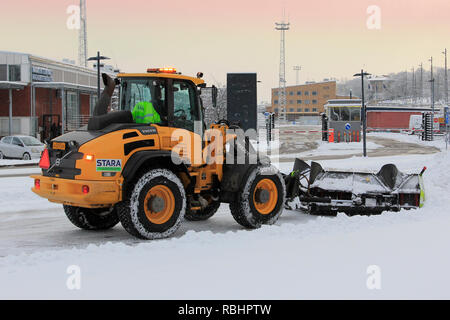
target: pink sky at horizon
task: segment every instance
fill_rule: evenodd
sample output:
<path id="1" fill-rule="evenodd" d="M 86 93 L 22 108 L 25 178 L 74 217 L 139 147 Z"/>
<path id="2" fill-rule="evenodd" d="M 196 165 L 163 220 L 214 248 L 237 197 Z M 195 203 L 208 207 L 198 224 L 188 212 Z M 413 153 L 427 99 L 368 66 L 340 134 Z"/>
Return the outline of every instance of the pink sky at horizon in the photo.
<path id="1" fill-rule="evenodd" d="M 450 1 L 446 0 L 324 0 L 306 1 L 242 0 L 185 2 L 180 0 L 162 1 L 135 0 L 121 1 L 87 0 L 88 16 L 88 49 L 91 56 L 98 50 L 112 58 L 111 63 L 125 71 L 142 71 L 151 66 L 174 66 L 187 75 L 202 70 L 208 83 L 225 83 L 227 72 L 257 72 L 261 81 L 259 100 L 269 100 L 270 88 L 278 86 L 279 33 L 274 30 L 274 22 L 281 20 L 284 5 L 291 25 L 286 37 L 286 70 L 288 85 L 295 84 L 293 65 L 302 65 L 300 76 L 302 82 L 309 80 L 319 81 L 326 77 L 349 78 L 362 67 L 375 75 L 408 70 L 422 62 L 428 68 L 428 58 L 433 55 L 437 66 L 443 65 L 442 50 L 446 47 L 450 49 Z M 78 33 L 74 30 L 69 30 L 65 24 L 69 16 L 66 12 L 68 6 L 79 4 L 77 0 L 48 0 L 36 1 L 16 0 L 3 3 L 0 18 L 1 50 L 26 52 L 60 60 L 64 58 L 77 59 Z M 381 10 L 381 30 L 369 30 L 366 26 L 367 15 L 366 10 L 369 5 L 378 5 Z"/>

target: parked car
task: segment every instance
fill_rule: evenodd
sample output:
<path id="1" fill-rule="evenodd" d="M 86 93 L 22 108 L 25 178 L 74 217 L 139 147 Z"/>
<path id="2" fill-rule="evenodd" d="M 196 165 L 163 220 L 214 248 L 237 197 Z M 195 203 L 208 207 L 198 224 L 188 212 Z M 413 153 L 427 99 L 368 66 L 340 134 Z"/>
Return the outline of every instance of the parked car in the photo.
<path id="1" fill-rule="evenodd" d="M 33 159 L 40 158 L 42 152 L 45 148 L 45 144 L 44 144 L 34 137 L 30 136 L 5 136 L 0 141 L 0 159 L 11 158 L 16 158 L 25 160 L 29 160 Z"/>

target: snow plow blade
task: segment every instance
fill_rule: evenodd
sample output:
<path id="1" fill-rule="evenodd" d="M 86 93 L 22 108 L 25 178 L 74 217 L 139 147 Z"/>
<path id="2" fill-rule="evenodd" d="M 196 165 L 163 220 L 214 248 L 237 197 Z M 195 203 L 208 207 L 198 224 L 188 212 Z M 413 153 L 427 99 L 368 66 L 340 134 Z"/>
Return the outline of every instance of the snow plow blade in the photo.
<path id="1" fill-rule="evenodd" d="M 336 215 L 338 211 L 351 215 L 362 215 L 379 214 L 384 211 L 398 211 L 402 209 L 410 209 L 422 207 L 425 200 L 424 184 L 422 176 L 426 168 L 418 174 L 407 174 L 400 172 L 394 164 L 385 164 L 377 173 L 332 171 L 324 170 L 319 163 L 313 162 L 309 165 L 301 159 L 296 159 L 293 170 L 290 174 L 284 176 L 287 194 L 286 208 L 292 209 L 293 202 L 297 202 L 297 209 L 307 210 L 310 214 L 325 215 Z"/>

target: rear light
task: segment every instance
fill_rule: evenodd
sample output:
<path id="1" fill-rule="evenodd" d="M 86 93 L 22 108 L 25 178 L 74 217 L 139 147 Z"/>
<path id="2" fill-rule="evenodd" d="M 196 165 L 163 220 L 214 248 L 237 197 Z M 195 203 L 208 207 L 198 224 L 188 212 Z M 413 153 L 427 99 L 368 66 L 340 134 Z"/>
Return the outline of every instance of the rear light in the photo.
<path id="1" fill-rule="evenodd" d="M 39 166 L 41 169 L 45 169 L 45 170 L 49 169 L 50 165 L 50 161 L 48 149 L 45 149 L 42 154 L 39 164 Z"/>
<path id="2" fill-rule="evenodd" d="M 90 161 L 94 160 L 94 156 L 89 154 L 85 155 L 84 159 L 88 161 Z"/>
<path id="3" fill-rule="evenodd" d="M 89 191 L 89 186 L 84 185 L 83 187 L 82 185 L 82 190 L 83 194 L 88 194 L 90 190 Z"/>
<path id="4" fill-rule="evenodd" d="M 39 190 L 40 188 L 40 180 L 39 179 L 35 179 L 34 186 L 35 184 L 35 189 Z"/>

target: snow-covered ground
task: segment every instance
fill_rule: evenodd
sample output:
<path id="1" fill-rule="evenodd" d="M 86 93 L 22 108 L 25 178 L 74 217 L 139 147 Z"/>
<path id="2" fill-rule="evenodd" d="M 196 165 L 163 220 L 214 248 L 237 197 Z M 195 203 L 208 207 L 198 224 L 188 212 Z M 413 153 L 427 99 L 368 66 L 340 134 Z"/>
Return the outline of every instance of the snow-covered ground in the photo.
<path id="1" fill-rule="evenodd" d="M 316 149 L 304 152 L 298 154 L 299 157 L 309 156 L 330 155 L 330 154 L 337 155 L 360 154 L 362 148 L 362 144 L 357 142 L 339 143 L 330 143 L 319 140 L 318 142 L 318 148 Z M 368 151 L 370 151 L 384 147 L 380 145 L 373 142 L 367 142 L 366 147 Z"/>
<path id="2" fill-rule="evenodd" d="M 3 159 L 2 159 L 0 161 L 0 167 L 3 166 L 9 166 L 26 165 L 31 165 L 38 164 L 40 159 L 24 160 Z"/>
<path id="3" fill-rule="evenodd" d="M 75 298 L 174 299 L 239 299 L 362 298 L 378 299 L 405 298 L 450 299 L 450 206 L 450 153 L 444 150 L 436 154 L 368 158 L 354 157 L 346 159 L 318 161 L 327 169 L 378 171 L 384 163 L 394 163 L 404 172 L 419 172 L 424 165 L 428 168 L 424 176 L 427 199 L 426 205 L 421 209 L 368 217 L 348 217 L 342 214 L 334 218 L 310 216 L 299 212 L 285 211 L 276 225 L 250 231 L 240 228 L 232 218 L 227 205 L 222 205 L 217 215 L 206 222 L 194 223 L 187 222 L 173 238 L 151 242 L 110 238 L 106 243 L 104 234 L 98 237 L 103 241 L 95 241 L 95 234 L 71 228 L 59 250 L 35 249 L 30 252 L 25 245 L 12 238 L 0 238 L 0 249 L 7 248 L 7 255 L 0 258 L 0 298 L 46 298 L 71 299 Z M 35 196 L 29 191 L 33 180 L 26 178 L 0 178 L 0 224 L 17 228 L 25 215 L 22 211 L 29 211 L 28 225 L 33 226 L 29 235 L 28 246 L 46 236 L 52 238 L 54 234 L 70 228 L 64 217 L 56 221 L 58 214 L 63 214 L 57 206 Z M 69 266 L 79 266 L 81 290 L 69 290 L 66 283 L 70 276 L 67 272 Z M 380 289 L 371 289 L 366 284 L 375 278 L 379 279 Z M 79 245 L 82 235 L 94 239 L 90 245 Z M 286 172 L 290 171 L 293 163 L 280 163 L 280 169 Z M 123 234 L 120 224 L 110 232 Z M 406 139 L 404 135 L 389 134 L 391 138 Z M 50 216 L 52 224 L 47 227 L 43 221 Z M 340 150 L 329 150 L 327 154 L 340 154 Z"/>

